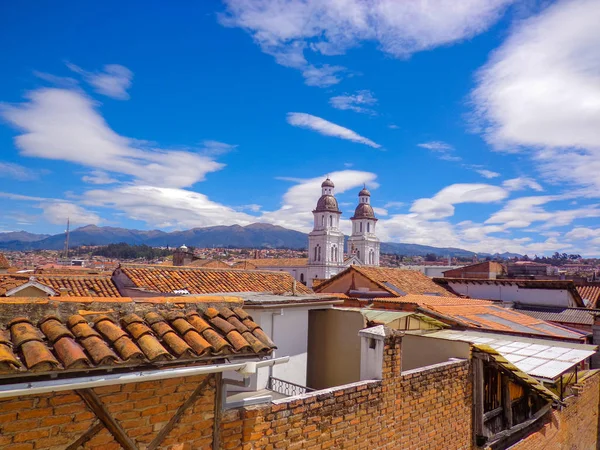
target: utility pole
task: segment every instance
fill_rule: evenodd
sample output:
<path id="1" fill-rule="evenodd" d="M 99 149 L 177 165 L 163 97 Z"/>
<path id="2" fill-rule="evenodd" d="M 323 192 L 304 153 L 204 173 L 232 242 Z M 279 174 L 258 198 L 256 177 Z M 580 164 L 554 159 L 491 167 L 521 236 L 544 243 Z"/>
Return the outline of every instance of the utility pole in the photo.
<path id="1" fill-rule="evenodd" d="M 70 218 L 68 218 L 67 221 L 67 225 L 65 243 L 63 255 L 63 258 L 66 262 L 68 258 L 69 248 L 69 235 L 70 229 L 69 231 L 70 225 Z"/>

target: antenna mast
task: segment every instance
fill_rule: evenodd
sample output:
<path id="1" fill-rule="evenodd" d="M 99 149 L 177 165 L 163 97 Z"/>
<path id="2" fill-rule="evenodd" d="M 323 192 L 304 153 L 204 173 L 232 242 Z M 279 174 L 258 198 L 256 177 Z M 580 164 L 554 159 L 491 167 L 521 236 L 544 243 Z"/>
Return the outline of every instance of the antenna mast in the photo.
<path id="1" fill-rule="evenodd" d="M 70 220 L 68 217 L 67 221 L 67 225 L 65 242 L 63 258 L 66 260 L 68 259 L 69 245 Z"/>

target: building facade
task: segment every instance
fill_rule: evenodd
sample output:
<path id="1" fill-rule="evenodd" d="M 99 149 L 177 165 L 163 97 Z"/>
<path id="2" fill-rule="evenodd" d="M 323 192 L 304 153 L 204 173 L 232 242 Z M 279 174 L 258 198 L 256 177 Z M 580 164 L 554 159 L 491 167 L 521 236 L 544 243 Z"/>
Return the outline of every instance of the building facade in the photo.
<path id="1" fill-rule="evenodd" d="M 261 269 L 289 272 L 295 279 L 309 287 L 313 287 L 313 280 L 325 281 L 353 265 L 365 266 L 379 266 L 380 248 L 380 243 L 375 233 L 375 226 L 377 221 L 370 203 L 370 193 L 365 187 L 359 193 L 359 203 L 351 220 L 353 225 L 352 234 L 348 239 L 348 247 L 344 253 L 345 236 L 340 229 L 340 222 L 341 214 L 335 194 L 335 185 L 328 177 L 321 185 L 322 193 L 313 212 L 314 219 L 313 230 L 309 233 L 308 244 L 308 259 L 304 262 L 295 263 L 289 259 L 271 259 L 272 264 L 260 264 Z M 250 263 L 258 260 L 249 260 Z"/>

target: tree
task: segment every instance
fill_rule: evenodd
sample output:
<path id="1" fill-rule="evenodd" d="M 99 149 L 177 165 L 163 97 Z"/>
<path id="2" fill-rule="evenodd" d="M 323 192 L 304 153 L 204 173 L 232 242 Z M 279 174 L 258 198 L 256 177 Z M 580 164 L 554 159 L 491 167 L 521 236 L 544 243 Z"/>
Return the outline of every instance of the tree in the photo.
<path id="1" fill-rule="evenodd" d="M 433 253 L 427 253 L 425 256 L 425 260 L 431 262 L 436 261 L 437 259 L 437 255 Z"/>

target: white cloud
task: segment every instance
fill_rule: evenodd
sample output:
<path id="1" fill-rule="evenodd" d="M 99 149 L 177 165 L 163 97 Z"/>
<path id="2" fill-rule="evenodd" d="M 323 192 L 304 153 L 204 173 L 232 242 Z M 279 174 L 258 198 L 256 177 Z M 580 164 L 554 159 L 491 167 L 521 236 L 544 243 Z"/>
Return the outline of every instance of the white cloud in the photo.
<path id="1" fill-rule="evenodd" d="M 454 205 L 464 203 L 490 203 L 499 201 L 504 199 L 508 196 L 508 192 L 504 189 L 500 187 L 486 184 L 477 184 L 460 183 L 448 186 L 441 190 L 433 198 L 422 198 L 414 201 L 409 212 L 416 214 L 423 219 L 440 219 L 452 216 L 454 213 Z"/>
<path id="2" fill-rule="evenodd" d="M 596 241 L 596 240 L 600 240 L 600 228 L 593 229 L 589 228 L 581 227 L 577 227 L 565 234 L 565 238 L 569 240 L 581 240 L 583 239 L 588 240 L 592 239 Z"/>
<path id="3" fill-rule="evenodd" d="M 527 177 L 517 177 L 519 178 L 510 179 L 503 182 L 503 186 L 510 191 L 516 191 L 526 189 L 531 189 L 540 192 L 544 190 L 542 186 L 538 182 L 531 178 Z"/>
<path id="4" fill-rule="evenodd" d="M 597 175 L 600 169 L 600 58 L 600 3 L 596 0 L 573 0 L 556 2 L 537 15 L 519 23 L 506 41 L 494 54 L 478 75 L 478 85 L 471 94 L 487 140 L 500 149 L 511 151 L 528 151 L 547 182 L 564 182 L 592 187 L 597 191 L 600 187 L 600 179 Z"/>
<path id="5" fill-rule="evenodd" d="M 66 224 L 68 218 L 71 224 L 82 225 L 92 224 L 96 225 L 102 222 L 101 218 L 95 213 L 75 204 L 67 202 L 50 202 L 48 203 L 42 203 L 38 206 L 43 210 L 43 217 L 49 222 L 53 224 Z"/>
<path id="6" fill-rule="evenodd" d="M 476 172 L 486 179 L 492 179 L 500 176 L 500 174 L 496 172 L 485 169 L 477 169 Z"/>
<path id="7" fill-rule="evenodd" d="M 436 153 L 437 157 L 442 160 L 451 161 L 457 162 L 462 160 L 462 158 L 458 156 L 454 155 L 454 147 L 446 142 L 440 141 L 431 141 L 422 143 L 416 145 L 419 147 L 424 148 Z"/>
<path id="8" fill-rule="evenodd" d="M 327 87 L 339 83 L 341 79 L 338 74 L 346 69 L 340 66 L 331 66 L 326 64 L 318 68 L 317 66 L 310 65 L 303 70 L 303 75 L 305 79 L 305 83 L 310 86 Z"/>
<path id="9" fill-rule="evenodd" d="M 381 148 L 381 145 L 378 144 L 369 139 L 364 137 L 349 129 L 333 123 L 319 117 L 304 113 L 290 112 L 287 116 L 287 120 L 290 125 L 310 129 L 324 135 L 337 137 L 343 139 L 367 145 L 374 148 Z"/>
<path id="10" fill-rule="evenodd" d="M 224 166 L 207 156 L 189 151 L 172 150 L 157 148 L 146 142 L 121 136 L 113 131 L 98 112 L 96 104 L 81 92 L 66 89 L 44 88 L 29 92 L 26 102 L 13 105 L 0 104 L 0 115 L 10 124 L 23 132 L 15 138 L 16 146 L 20 149 L 22 155 L 27 156 L 68 161 L 95 169 L 128 175 L 141 184 L 151 184 L 160 186 L 179 187 L 189 186 L 204 179 L 207 173 L 219 170 Z"/>
<path id="11" fill-rule="evenodd" d="M 256 217 L 237 211 L 233 208 L 209 200 L 206 195 L 182 189 L 139 185 L 126 185 L 108 190 L 91 190 L 84 193 L 83 198 L 84 204 L 115 209 L 125 212 L 129 218 L 142 221 L 153 227 L 186 229 L 187 228 L 234 224 L 247 225 L 257 221 Z"/>
<path id="12" fill-rule="evenodd" d="M 367 2 L 362 0 L 225 0 L 226 12 L 219 17 L 224 26 L 241 27 L 251 34 L 255 41 L 265 53 L 273 55 L 279 64 L 302 70 L 309 81 L 316 85 L 330 85 L 339 81 L 338 77 L 329 72 L 327 83 L 318 84 L 312 81 L 314 71 L 332 71 L 327 65 L 317 67 L 307 61 L 305 54 L 307 50 L 327 56 L 341 54 L 364 41 L 374 41 L 378 43 L 382 51 L 399 58 L 406 58 L 416 52 L 454 43 L 474 36 L 484 31 L 498 19 L 513 0 L 464 0 L 458 4 L 452 0 L 440 0 L 429 2 L 415 2 L 391 0 L 376 0 Z"/>
<path id="13" fill-rule="evenodd" d="M 3 175 L 1 176 L 15 179 L 21 181 L 28 181 L 33 180 L 38 178 L 38 172 L 18 164 L 0 161 L 0 172 Z"/>
<path id="14" fill-rule="evenodd" d="M 131 82 L 134 74 L 126 67 L 116 64 L 109 64 L 104 66 L 102 71 L 96 72 L 90 72 L 86 71 L 75 64 L 67 63 L 68 68 L 79 74 L 93 87 L 96 92 L 116 99 L 125 100 L 130 98 L 127 91 L 131 86 Z"/>
<path id="15" fill-rule="evenodd" d="M 388 202 L 383 206 L 386 208 L 400 208 L 406 205 L 404 202 L 394 201 L 390 202 Z"/>
<path id="16" fill-rule="evenodd" d="M 115 179 L 105 172 L 96 170 L 87 175 L 83 175 L 82 179 L 85 183 L 96 184 L 113 184 L 118 182 L 119 180 Z"/>
<path id="17" fill-rule="evenodd" d="M 394 129 L 399 129 L 399 126 L 395 124 L 391 124 L 387 126 L 389 127 L 388 128 L 392 129 L 396 130 Z"/>
<path id="18" fill-rule="evenodd" d="M 354 188 L 359 188 L 366 184 L 372 188 L 379 187 L 375 180 L 377 176 L 373 173 L 354 170 L 344 170 L 321 175 L 307 180 L 288 179 L 296 184 L 287 190 L 283 197 L 281 208 L 271 212 L 264 212 L 260 219 L 277 225 L 305 231 L 311 231 L 313 222 L 313 216 L 312 212 L 321 193 L 321 184 L 327 175 L 334 182 L 336 195 Z M 342 223 L 345 232 L 350 231 L 350 224 L 347 220 Z"/>
<path id="19" fill-rule="evenodd" d="M 330 98 L 330 103 L 334 108 L 342 110 L 351 110 L 360 113 L 375 114 L 375 112 L 369 107 L 377 103 L 377 100 L 369 90 L 361 90 L 353 94 L 347 94 L 336 96 Z"/>

